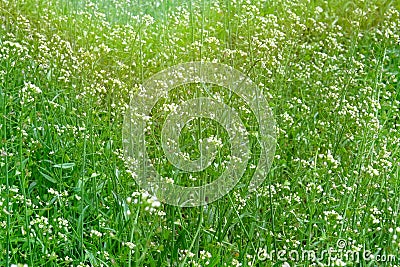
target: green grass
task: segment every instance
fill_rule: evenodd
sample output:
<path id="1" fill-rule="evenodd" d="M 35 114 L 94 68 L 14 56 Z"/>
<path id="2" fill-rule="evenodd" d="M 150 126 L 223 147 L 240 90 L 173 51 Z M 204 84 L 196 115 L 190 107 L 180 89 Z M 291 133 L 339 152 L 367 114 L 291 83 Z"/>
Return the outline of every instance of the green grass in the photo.
<path id="1" fill-rule="evenodd" d="M 368 250 L 376 254 L 376 261 L 361 259 L 359 263 L 351 259 L 341 258 L 348 266 L 400 266 L 400 179 L 399 124 L 400 91 L 399 4 L 395 1 L 205 1 L 44 1 L 0 0 L 0 266 L 23 264 L 30 266 L 220 266 L 268 266 L 316 266 L 316 262 L 279 257 L 278 250 L 303 252 L 311 249 L 319 255 L 328 248 L 337 249 L 338 240 L 346 240 L 345 251 Z M 195 60 L 214 61 L 229 65 L 247 74 L 267 97 L 276 119 L 278 139 L 275 159 L 265 182 L 254 192 L 249 192 L 246 185 L 252 173 L 251 164 L 257 164 L 260 145 L 251 139 L 251 158 L 243 178 L 229 194 L 207 206 L 183 208 L 162 204 L 139 188 L 125 166 L 122 142 L 123 118 L 131 99 L 146 79 L 168 67 Z M 195 159 L 201 154 L 195 142 L 205 137 L 218 136 L 223 142 L 213 166 L 191 178 L 168 163 L 160 146 L 161 125 L 167 115 L 162 109 L 164 103 L 171 104 L 197 96 L 224 91 L 214 86 L 209 91 L 193 86 L 191 93 L 178 89 L 155 106 L 151 133 L 147 137 L 149 154 L 157 163 L 158 171 L 181 185 L 194 186 L 210 182 L 224 171 L 221 165 L 230 153 L 227 132 L 218 123 L 205 119 L 195 120 L 185 126 L 179 139 L 181 149 Z M 225 101 L 238 111 L 246 105 L 236 96 L 225 94 Z M 257 129 L 253 114 L 240 113 L 248 130 Z M 324 257 L 321 261 L 324 266 L 341 266 L 341 262 Z M 395 255 L 394 261 L 378 262 L 381 255 Z M 262 252 L 273 252 L 269 260 Z"/>

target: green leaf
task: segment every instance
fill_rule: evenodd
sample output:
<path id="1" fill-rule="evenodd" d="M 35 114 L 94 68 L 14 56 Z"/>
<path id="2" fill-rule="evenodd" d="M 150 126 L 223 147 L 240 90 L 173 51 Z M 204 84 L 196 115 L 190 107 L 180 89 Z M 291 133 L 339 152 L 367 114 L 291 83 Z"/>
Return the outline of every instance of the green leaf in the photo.
<path id="1" fill-rule="evenodd" d="M 47 74 L 46 76 L 48 81 L 51 81 L 52 71 L 51 69 L 50 69 Z"/>
<path id="2" fill-rule="evenodd" d="M 52 166 L 56 168 L 68 169 L 73 168 L 75 165 L 75 163 L 63 163 L 61 164 L 56 164 Z"/>
<path id="3" fill-rule="evenodd" d="M 52 177 L 40 171 L 39 171 L 43 176 L 45 178 L 49 181 L 53 183 L 58 183 L 58 181 Z"/>

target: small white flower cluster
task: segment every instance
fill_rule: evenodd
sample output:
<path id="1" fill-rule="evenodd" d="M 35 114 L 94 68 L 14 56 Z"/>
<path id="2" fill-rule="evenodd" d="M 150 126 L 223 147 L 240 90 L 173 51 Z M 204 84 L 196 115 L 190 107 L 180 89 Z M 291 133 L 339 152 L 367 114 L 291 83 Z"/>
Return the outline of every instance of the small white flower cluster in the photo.
<path id="1" fill-rule="evenodd" d="M 142 20 L 146 26 L 150 26 L 151 25 L 155 22 L 154 18 L 150 15 L 147 14 L 143 16 L 142 19 Z"/>
<path id="2" fill-rule="evenodd" d="M 49 225 L 48 218 L 43 216 L 38 215 L 36 214 L 35 218 L 30 221 L 30 224 L 31 226 L 36 225 L 41 229 L 47 227 Z"/>
<path id="3" fill-rule="evenodd" d="M 129 242 L 122 242 L 122 245 L 127 247 L 132 251 L 134 252 L 134 248 L 137 246 L 133 243 L 128 241 Z"/>
<path id="4" fill-rule="evenodd" d="M 178 258 L 181 262 L 187 259 L 187 264 L 191 266 L 198 266 L 198 267 L 202 266 L 206 265 L 204 266 L 210 265 L 210 259 L 212 258 L 212 254 L 208 251 L 204 250 L 200 250 L 199 253 L 199 261 L 196 261 L 195 258 L 196 254 L 186 249 L 179 249 L 179 258 Z"/>
<path id="5" fill-rule="evenodd" d="M 398 225 L 394 230 L 392 227 L 388 229 L 389 233 L 393 234 L 392 235 L 392 242 L 393 244 L 397 242 L 398 247 L 400 247 L 400 241 L 398 239 L 398 235 L 400 235 L 400 228 Z"/>
<path id="6" fill-rule="evenodd" d="M 213 256 L 212 255 L 210 252 L 203 250 L 201 250 L 200 253 L 200 259 L 204 260 L 209 259 Z"/>
<path id="7" fill-rule="evenodd" d="M 162 210 L 157 210 L 161 207 L 161 203 L 156 196 L 151 195 L 146 191 L 142 191 L 140 192 L 136 192 L 132 193 L 132 195 L 126 198 L 126 202 L 128 205 L 132 203 L 136 205 L 142 205 L 144 206 L 144 210 L 150 212 L 148 213 L 153 214 L 157 212 L 158 215 L 163 216 L 164 212 L 159 212 Z M 126 212 L 128 216 L 131 215 L 131 211 L 128 207 L 127 212 Z"/>
<path id="8" fill-rule="evenodd" d="M 31 103 L 35 101 L 37 95 L 42 93 L 42 91 L 39 87 L 34 84 L 30 82 L 24 82 L 24 86 L 21 89 L 19 93 L 20 102 L 21 106 L 23 106 L 29 103 Z"/>
<path id="9" fill-rule="evenodd" d="M 325 221 L 328 225 L 332 223 L 331 219 L 335 220 L 333 224 L 335 227 L 338 224 L 343 224 L 343 216 L 338 213 L 337 211 L 333 210 L 329 211 L 323 211 L 324 216 L 325 214 L 324 219 Z"/>
<path id="10" fill-rule="evenodd" d="M 78 267 L 92 267 L 88 264 L 85 264 L 84 262 L 80 262 L 77 266 Z"/>
<path id="11" fill-rule="evenodd" d="M 242 263 L 240 262 L 236 259 L 232 259 L 232 263 L 231 264 L 233 265 L 230 265 L 234 267 L 238 267 L 242 266 Z"/>
<path id="12" fill-rule="evenodd" d="M 103 233 L 100 232 L 96 230 L 92 229 L 90 232 L 90 237 L 96 236 L 94 237 L 99 237 L 99 238 L 103 236 Z"/>
<path id="13" fill-rule="evenodd" d="M 163 104 L 163 106 L 162 110 L 166 112 L 169 112 L 176 113 L 178 108 L 180 107 L 177 104 L 173 103 L 169 104 Z"/>
<path id="14" fill-rule="evenodd" d="M 206 139 L 209 144 L 212 144 L 219 148 L 223 147 L 223 144 L 222 139 L 217 137 L 213 135 L 210 136 Z"/>
<path id="15" fill-rule="evenodd" d="M 185 257 L 189 258 L 190 259 L 195 257 L 195 254 L 190 251 L 186 249 L 185 250 L 181 249 L 179 249 L 179 253 L 180 255 L 178 259 L 180 260 L 178 261 L 183 261 Z"/>
<path id="16" fill-rule="evenodd" d="M 68 191 L 65 190 L 65 191 L 61 193 L 56 190 L 52 188 L 49 188 L 48 191 L 48 193 L 54 195 L 58 197 L 67 197 L 69 195 Z"/>
<path id="17" fill-rule="evenodd" d="M 233 194 L 235 202 L 237 206 L 236 205 L 237 210 L 241 210 L 246 206 L 247 202 L 250 197 L 250 195 L 248 194 L 244 197 L 241 196 L 240 192 L 236 191 L 234 191 Z"/>
<path id="18" fill-rule="evenodd" d="M 319 158 L 327 160 L 323 162 L 324 167 L 325 166 L 331 166 L 332 169 L 337 169 L 340 164 L 340 162 L 333 157 L 330 150 L 328 150 L 326 155 L 324 154 L 319 154 Z M 327 171 L 331 171 L 333 170 L 329 170 Z"/>

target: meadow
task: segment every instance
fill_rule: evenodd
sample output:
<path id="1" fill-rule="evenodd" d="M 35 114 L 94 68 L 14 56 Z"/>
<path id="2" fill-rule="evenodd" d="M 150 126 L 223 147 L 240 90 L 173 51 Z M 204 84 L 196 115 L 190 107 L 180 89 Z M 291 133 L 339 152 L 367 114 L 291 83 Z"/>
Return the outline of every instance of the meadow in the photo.
<path id="1" fill-rule="evenodd" d="M 317 266 L 400 266 L 400 35 L 400 2 L 385 0 L 340 0 L 334 1 L 312 0 L 193 0 L 126 1 L 120 0 L 0 0 L 0 266 Z M 126 165 L 122 141 L 124 116 L 144 81 L 158 72 L 175 65 L 193 61 L 216 62 L 231 66 L 250 77 L 266 97 L 276 122 L 277 143 L 273 162 L 265 181 L 252 193 L 247 185 L 261 148 L 255 139 L 251 139 L 251 155 L 242 179 L 229 194 L 207 205 L 196 207 L 179 207 L 166 204 L 139 187 Z M 205 136 L 218 145 L 218 155 L 212 167 L 198 176 L 175 176 L 175 170 L 167 161 L 159 144 L 161 133 L 159 127 L 170 109 L 181 100 L 208 94 L 231 99 L 229 103 L 247 123 L 247 129 L 253 127 L 254 117 L 241 100 L 218 87 L 202 88 L 193 84 L 189 92 L 178 90 L 154 108 L 152 122 L 147 139 L 147 151 L 157 163 L 157 170 L 173 182 L 189 186 L 201 185 L 220 176 L 230 152 L 226 130 L 213 120 L 200 119 L 184 127 L 179 138 L 180 146 L 193 160 L 199 157 L 198 136 Z M 317 257 L 301 257 L 313 251 Z"/>

